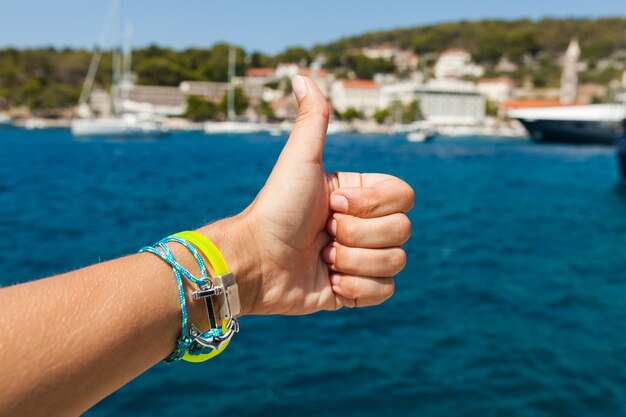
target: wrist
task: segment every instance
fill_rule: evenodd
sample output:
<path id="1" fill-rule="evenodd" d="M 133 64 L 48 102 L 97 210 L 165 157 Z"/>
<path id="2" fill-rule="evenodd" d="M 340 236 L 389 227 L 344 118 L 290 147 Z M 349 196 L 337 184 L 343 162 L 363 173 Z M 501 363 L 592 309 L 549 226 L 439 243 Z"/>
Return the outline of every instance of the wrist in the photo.
<path id="1" fill-rule="evenodd" d="M 197 230 L 212 241 L 223 255 L 230 270 L 234 275 L 239 288 L 239 293 L 241 305 L 241 316 L 250 314 L 254 314 L 254 305 L 261 286 L 261 263 L 249 224 L 249 220 L 245 212 L 236 216 L 218 221 L 205 226 Z"/>

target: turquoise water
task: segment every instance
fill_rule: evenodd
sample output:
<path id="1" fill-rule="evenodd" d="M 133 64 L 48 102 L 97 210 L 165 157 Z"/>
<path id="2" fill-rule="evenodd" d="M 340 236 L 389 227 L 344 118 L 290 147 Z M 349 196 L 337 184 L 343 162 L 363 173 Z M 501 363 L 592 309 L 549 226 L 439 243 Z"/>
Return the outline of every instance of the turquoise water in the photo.
<path id="1" fill-rule="evenodd" d="M 328 169 L 390 172 L 407 180 L 416 190 L 416 206 L 410 215 L 415 233 L 407 246 L 409 263 L 397 280 L 397 294 L 383 306 L 302 317 L 243 317 L 240 332 L 224 355 L 203 365 L 159 365 L 94 407 L 87 416 L 188 416 L 319 415 L 512 416 L 617 416 L 626 411 L 626 191 L 618 184 L 614 156 L 610 148 L 537 145 L 522 140 L 450 139 L 415 145 L 393 137 L 335 136 L 329 138 L 324 161 Z M 284 143 L 284 138 L 254 136 L 222 138 L 193 133 L 173 135 L 160 141 L 74 141 L 67 131 L 0 131 L 0 283 L 5 285 L 64 271 L 131 252 L 174 231 L 191 228 L 243 209 L 262 185 Z M 228 197 L 217 202 L 213 197 L 217 192 Z M 39 242 L 36 252 L 28 244 L 35 239 Z"/>

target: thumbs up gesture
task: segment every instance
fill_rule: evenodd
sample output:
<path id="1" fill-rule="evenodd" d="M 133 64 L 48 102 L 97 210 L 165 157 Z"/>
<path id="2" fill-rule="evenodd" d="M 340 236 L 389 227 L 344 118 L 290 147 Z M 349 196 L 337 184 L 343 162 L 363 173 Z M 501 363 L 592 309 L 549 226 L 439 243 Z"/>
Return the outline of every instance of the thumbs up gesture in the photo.
<path id="1" fill-rule="evenodd" d="M 243 314 L 306 314 L 318 311 L 379 304 L 391 296 L 394 290 L 393 276 L 402 270 L 406 262 L 406 255 L 401 246 L 410 238 L 411 226 L 405 213 L 413 207 L 414 193 L 407 183 L 391 175 L 335 172 L 326 173 L 321 162 L 329 116 L 329 105 L 313 80 L 298 75 L 292 82 L 299 109 L 295 126 L 266 184 L 248 208 L 220 227 L 208 226 L 204 231 L 224 247 L 223 251 L 239 282 Z M 227 230 L 239 230 L 229 237 Z"/>

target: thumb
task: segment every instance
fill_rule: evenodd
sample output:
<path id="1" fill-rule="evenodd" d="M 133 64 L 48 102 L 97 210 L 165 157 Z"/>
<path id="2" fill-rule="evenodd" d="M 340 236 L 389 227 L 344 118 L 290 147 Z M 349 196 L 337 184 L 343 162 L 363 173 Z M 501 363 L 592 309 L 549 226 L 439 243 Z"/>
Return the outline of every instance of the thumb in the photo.
<path id="1" fill-rule="evenodd" d="M 321 162 L 324 144 L 329 118 L 329 106 L 326 99 L 317 86 L 310 78 L 297 75 L 292 80 L 292 88 L 298 103 L 298 115 L 294 127 L 287 143 L 283 151 L 288 160 L 299 163 L 306 162 Z"/>

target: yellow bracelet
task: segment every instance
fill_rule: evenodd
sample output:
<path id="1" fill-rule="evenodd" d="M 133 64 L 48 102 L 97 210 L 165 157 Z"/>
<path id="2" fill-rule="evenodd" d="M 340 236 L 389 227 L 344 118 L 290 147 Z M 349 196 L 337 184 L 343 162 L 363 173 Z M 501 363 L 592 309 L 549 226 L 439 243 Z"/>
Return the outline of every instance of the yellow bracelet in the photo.
<path id="1" fill-rule="evenodd" d="M 214 243 L 205 236 L 199 233 L 191 231 L 183 231 L 171 236 L 178 237 L 187 241 L 197 248 L 200 253 L 207 259 L 213 270 L 218 278 L 224 276 L 230 275 L 232 280 L 232 275 L 223 256 Z M 231 320 L 234 321 L 235 333 L 238 329 L 238 325 L 235 317 L 240 311 L 237 286 L 233 280 L 231 286 L 228 287 L 223 295 L 224 301 L 227 305 L 229 314 L 228 317 L 220 317 L 222 321 L 222 333 L 228 332 L 227 325 L 231 325 Z M 181 359 L 190 362 L 202 362 L 217 356 L 229 345 L 230 337 L 220 345 L 220 347 L 208 353 L 203 354 L 191 355 L 187 351 Z M 207 302 L 207 310 L 212 309 L 212 303 Z M 235 311 L 231 311 L 234 307 Z M 212 315 L 209 310 L 209 315 Z"/>

